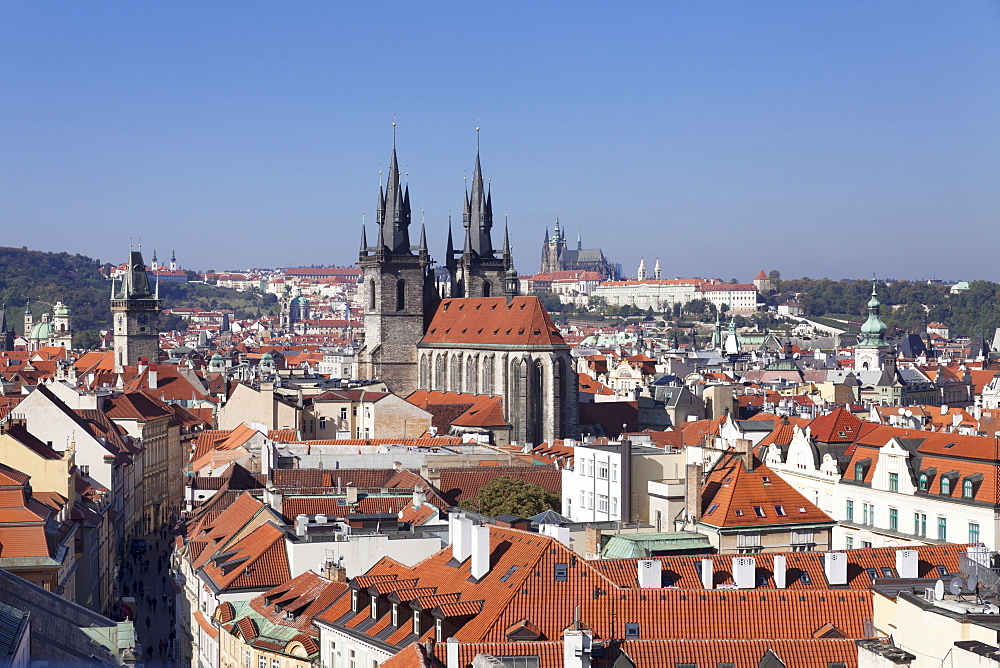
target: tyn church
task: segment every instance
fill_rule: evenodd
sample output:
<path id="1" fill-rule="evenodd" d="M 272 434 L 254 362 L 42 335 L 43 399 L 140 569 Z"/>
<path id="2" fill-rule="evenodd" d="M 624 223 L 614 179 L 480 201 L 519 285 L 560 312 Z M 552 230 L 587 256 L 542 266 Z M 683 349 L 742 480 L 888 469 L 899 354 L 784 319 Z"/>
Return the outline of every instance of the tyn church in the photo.
<path id="1" fill-rule="evenodd" d="M 495 249 L 492 241 L 493 211 L 491 192 L 485 186 L 478 151 L 471 186 L 465 194 L 462 250 L 456 250 L 450 227 L 444 264 L 451 279 L 443 299 L 438 287 L 422 224 L 417 245 L 410 241 L 411 209 L 409 187 L 402 183 L 394 145 L 386 185 L 380 188 L 377 212 L 377 241 L 370 246 L 363 224 L 359 260 L 364 282 L 360 287 L 364 308 L 365 340 L 358 357 L 360 377 L 383 380 L 392 391 L 405 397 L 417 389 L 500 396 L 512 441 L 538 443 L 578 435 L 578 383 L 567 345 L 538 298 L 518 296 L 518 281 L 506 228 L 502 250 Z"/>

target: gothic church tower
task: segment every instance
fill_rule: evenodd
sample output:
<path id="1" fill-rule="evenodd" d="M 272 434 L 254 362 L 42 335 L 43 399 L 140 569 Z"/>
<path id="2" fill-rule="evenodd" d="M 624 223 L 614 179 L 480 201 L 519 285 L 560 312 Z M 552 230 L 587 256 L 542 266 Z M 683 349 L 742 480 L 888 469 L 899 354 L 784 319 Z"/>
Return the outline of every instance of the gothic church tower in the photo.
<path id="1" fill-rule="evenodd" d="M 119 290 L 112 283 L 111 309 L 114 320 L 113 328 L 114 336 L 114 372 L 122 372 L 125 366 L 136 364 L 141 356 L 155 363 L 158 359 L 159 347 L 159 329 L 160 301 L 157 288 L 156 295 L 151 291 L 145 265 L 140 251 L 132 250 L 130 254 L 128 269 L 124 275 Z"/>
<path id="2" fill-rule="evenodd" d="M 456 259 L 454 248 L 449 248 L 446 263 L 452 278 L 451 297 L 487 297 L 500 296 L 504 291 L 505 271 L 510 268 L 504 258 L 497 257 L 492 242 L 493 213 L 491 192 L 485 189 L 479 154 L 477 150 L 471 194 L 466 191 L 463 220 L 465 237 L 463 249 Z"/>
<path id="3" fill-rule="evenodd" d="M 359 260 L 364 282 L 361 288 L 364 304 L 365 342 L 359 353 L 360 377 L 383 380 L 392 392 L 405 396 L 417 388 L 418 374 L 416 345 L 421 339 L 438 302 L 431 267 L 432 261 L 428 253 L 425 233 L 422 227 L 419 245 L 415 248 L 410 246 L 409 228 L 411 221 L 411 210 L 408 186 L 401 184 L 397 156 L 394 144 L 387 182 L 384 190 L 380 187 L 377 221 L 378 231 L 376 245 L 369 246 L 363 224 Z"/>

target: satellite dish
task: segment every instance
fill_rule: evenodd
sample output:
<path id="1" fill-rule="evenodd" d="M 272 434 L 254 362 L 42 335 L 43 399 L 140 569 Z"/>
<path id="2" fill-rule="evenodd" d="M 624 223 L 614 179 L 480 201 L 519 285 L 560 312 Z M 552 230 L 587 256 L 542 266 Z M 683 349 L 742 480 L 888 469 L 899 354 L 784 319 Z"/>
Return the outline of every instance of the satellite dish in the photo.
<path id="1" fill-rule="evenodd" d="M 961 595 L 963 585 L 961 577 L 956 576 L 951 579 L 949 583 L 949 589 L 950 593 L 956 596 Z"/>
<path id="2" fill-rule="evenodd" d="M 905 415 L 906 409 L 900 407 L 897 412 L 900 415 Z"/>
<path id="3" fill-rule="evenodd" d="M 944 597 L 944 585 L 943 580 L 939 579 L 935 582 L 934 591 L 935 600 L 942 600 Z"/>
<path id="4" fill-rule="evenodd" d="M 975 592 L 978 585 L 978 577 L 974 574 L 968 575 L 966 586 L 966 591 Z"/>
<path id="5" fill-rule="evenodd" d="M 913 415 L 913 414 L 912 410 L 907 409 L 905 412 L 905 416 L 908 417 L 912 417 Z"/>

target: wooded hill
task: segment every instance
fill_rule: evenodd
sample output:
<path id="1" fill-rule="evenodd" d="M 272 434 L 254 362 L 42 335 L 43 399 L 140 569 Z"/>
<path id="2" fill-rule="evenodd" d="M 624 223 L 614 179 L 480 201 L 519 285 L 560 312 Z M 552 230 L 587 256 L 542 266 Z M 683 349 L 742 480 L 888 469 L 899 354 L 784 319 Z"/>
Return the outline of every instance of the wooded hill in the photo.
<path id="1" fill-rule="evenodd" d="M 69 307 L 73 319 L 74 348 L 92 348 L 98 346 L 100 330 L 111 326 L 110 303 L 111 283 L 103 275 L 101 261 L 77 254 L 41 252 L 20 248 L 0 247 L 0 303 L 5 304 L 7 320 L 19 334 L 23 334 L 23 316 L 25 304 L 29 301 L 35 321 L 39 321 L 44 313 L 51 313 L 55 304 L 60 300 Z M 238 319 L 278 313 L 275 296 L 248 293 L 202 284 L 163 284 L 159 287 L 164 308 L 191 307 L 234 310 Z M 169 330 L 183 325 L 175 318 L 166 318 L 161 321 L 162 328 Z"/>

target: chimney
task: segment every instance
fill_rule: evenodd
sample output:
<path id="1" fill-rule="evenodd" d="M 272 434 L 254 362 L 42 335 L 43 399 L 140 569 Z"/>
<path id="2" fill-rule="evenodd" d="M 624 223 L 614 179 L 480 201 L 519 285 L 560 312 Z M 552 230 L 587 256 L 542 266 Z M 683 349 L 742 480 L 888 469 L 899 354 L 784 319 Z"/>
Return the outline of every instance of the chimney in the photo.
<path id="1" fill-rule="evenodd" d="M 146 357 L 140 357 L 137 361 L 137 370 L 139 374 L 142 374 L 147 368 L 149 364 L 149 359 Z"/>
<path id="2" fill-rule="evenodd" d="M 484 577 L 490 571 L 490 528 L 486 525 L 473 525 L 471 535 L 471 574 L 473 578 L 480 579 Z"/>
<path id="3" fill-rule="evenodd" d="M 743 459 L 747 471 L 754 471 L 753 456 L 753 442 L 748 439 L 736 439 L 735 444 L 737 451 Z"/>
<path id="4" fill-rule="evenodd" d="M 693 525 L 697 523 L 700 518 L 702 505 L 701 496 L 701 482 L 702 472 L 700 464 L 686 464 L 685 491 L 686 518 L 689 525 Z"/>
<path id="5" fill-rule="evenodd" d="M 837 585 L 847 585 L 847 563 L 846 554 L 837 552 L 828 552 L 824 554 L 824 560 L 825 574 L 828 584 L 832 586 Z"/>
<path id="6" fill-rule="evenodd" d="M 539 532 L 554 539 L 568 547 L 570 546 L 570 528 L 554 524 L 541 524 L 539 527 Z"/>
<path id="7" fill-rule="evenodd" d="M 347 582 L 346 568 L 331 559 L 324 562 L 321 575 L 327 579 L 336 582 Z"/>
<path id="8" fill-rule="evenodd" d="M 471 555 L 472 549 L 472 530 L 473 522 L 462 514 L 456 518 L 454 526 L 454 537 L 452 541 L 452 558 L 458 562 L 463 562 Z"/>
<path id="9" fill-rule="evenodd" d="M 738 589 L 751 589 L 755 588 L 756 580 L 756 562 L 755 557 L 741 556 L 732 558 L 732 570 L 734 582 Z"/>
<path id="10" fill-rule="evenodd" d="M 358 501 L 358 488 L 353 485 L 348 485 L 346 488 L 346 500 L 348 504 L 356 504 Z"/>
<path id="11" fill-rule="evenodd" d="M 620 454 L 621 452 L 621 517 L 623 521 L 627 523 L 633 521 L 632 466 L 632 443 L 630 439 L 626 438 L 621 440 Z"/>
<path id="12" fill-rule="evenodd" d="M 657 559 L 644 559 L 637 561 L 638 579 L 639 588 L 660 588 L 662 584 L 661 576 L 662 568 L 662 562 Z"/>
<path id="13" fill-rule="evenodd" d="M 157 389 L 158 385 L 158 373 L 156 364 L 151 364 L 148 366 L 147 383 L 149 389 Z"/>
<path id="14" fill-rule="evenodd" d="M 308 515 L 304 514 L 298 514 L 295 519 L 295 527 L 296 535 L 301 536 L 306 536 L 308 529 Z"/>
<path id="15" fill-rule="evenodd" d="M 703 558 L 701 561 L 701 581 L 704 589 L 714 589 L 714 560 L 707 558 Z"/>
<path id="16" fill-rule="evenodd" d="M 588 559 L 597 558 L 597 556 L 590 556 L 593 555 L 599 555 L 601 551 L 601 529 L 594 527 L 588 525 L 585 529 L 585 551 Z"/>
<path id="17" fill-rule="evenodd" d="M 415 485 L 413 493 L 412 502 L 413 507 L 419 507 L 423 505 L 426 501 L 426 494 L 421 485 Z"/>
<path id="18" fill-rule="evenodd" d="M 943 404 L 940 407 L 940 415 L 947 415 L 949 409 L 947 405 Z"/>
<path id="19" fill-rule="evenodd" d="M 902 549 L 895 552 L 896 571 L 899 578 L 918 578 L 918 569 L 919 555 L 916 550 L 908 549 Z"/>
<path id="20" fill-rule="evenodd" d="M 583 628 L 576 620 L 572 627 L 563 631 L 563 638 L 564 650 L 562 668 L 591 668 L 591 660 L 592 632 Z"/>
<path id="21" fill-rule="evenodd" d="M 787 585 L 787 572 L 786 557 L 780 554 L 774 555 L 773 564 L 773 576 L 775 588 L 780 589 L 785 589 Z"/>

